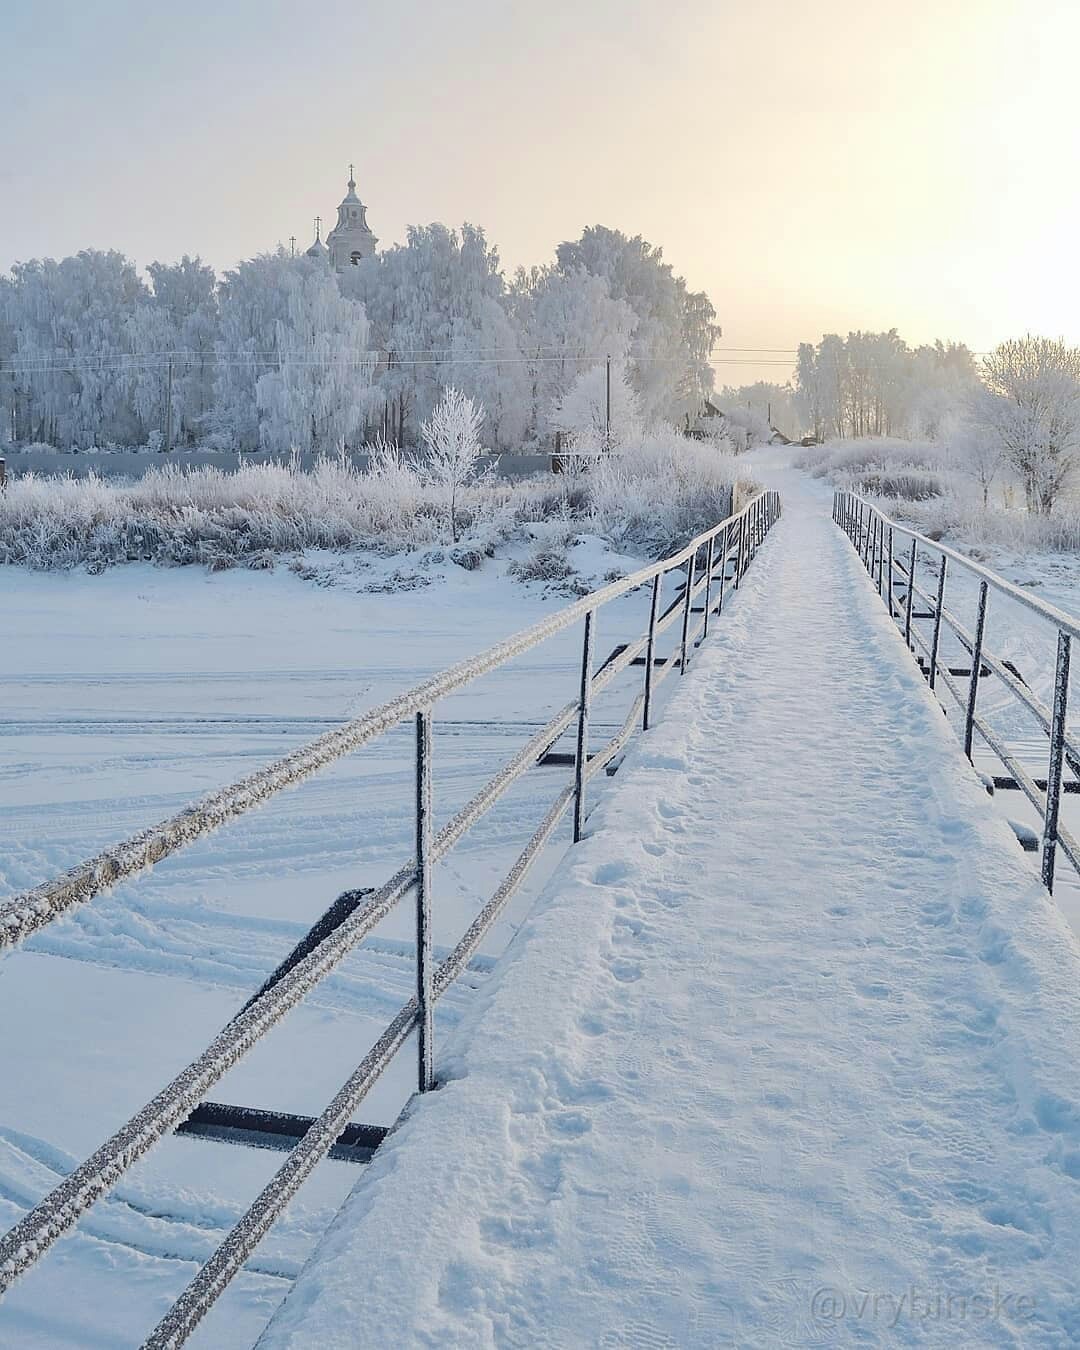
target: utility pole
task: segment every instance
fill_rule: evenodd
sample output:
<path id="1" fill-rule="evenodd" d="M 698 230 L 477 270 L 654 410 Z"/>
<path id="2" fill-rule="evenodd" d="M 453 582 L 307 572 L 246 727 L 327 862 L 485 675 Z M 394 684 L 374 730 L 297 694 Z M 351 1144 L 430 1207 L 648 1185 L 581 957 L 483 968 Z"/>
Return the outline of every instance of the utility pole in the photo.
<path id="1" fill-rule="evenodd" d="M 168 364 L 167 380 L 165 446 L 166 453 L 172 450 L 172 399 L 173 365 L 171 357 Z"/>
<path id="2" fill-rule="evenodd" d="M 611 357 L 609 354 L 606 359 L 606 424 L 605 447 L 606 451 L 609 455 L 612 447 L 611 432 Z"/>

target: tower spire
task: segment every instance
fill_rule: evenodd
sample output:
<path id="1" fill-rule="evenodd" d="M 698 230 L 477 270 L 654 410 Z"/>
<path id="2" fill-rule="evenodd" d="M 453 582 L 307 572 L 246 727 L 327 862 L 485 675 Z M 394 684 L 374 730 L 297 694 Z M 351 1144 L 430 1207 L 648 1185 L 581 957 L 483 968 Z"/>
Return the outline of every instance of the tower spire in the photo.
<path id="1" fill-rule="evenodd" d="M 316 242 L 319 242 L 321 238 L 321 216 L 316 216 L 314 220 L 316 235 Z"/>
<path id="2" fill-rule="evenodd" d="M 354 165 L 350 161 L 349 171 L 348 189 L 355 192 L 354 169 Z"/>

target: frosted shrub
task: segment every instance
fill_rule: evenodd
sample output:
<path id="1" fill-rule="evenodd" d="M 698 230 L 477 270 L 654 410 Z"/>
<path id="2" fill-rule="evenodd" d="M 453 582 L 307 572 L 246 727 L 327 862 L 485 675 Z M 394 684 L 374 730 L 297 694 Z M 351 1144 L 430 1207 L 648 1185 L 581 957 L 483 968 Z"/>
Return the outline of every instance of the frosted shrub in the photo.
<path id="1" fill-rule="evenodd" d="M 674 432 L 662 431 L 649 434 L 636 443 L 600 460 L 589 476 L 593 512 L 603 524 L 602 532 L 627 551 L 642 551 L 657 557 L 664 556 L 730 513 L 734 490 L 740 482 L 750 487 L 748 476 L 734 455 L 721 453 L 712 445 L 683 437 Z"/>
<path id="2" fill-rule="evenodd" d="M 0 498 L 0 561 L 47 569 L 86 565 L 94 572 L 124 561 L 146 560 L 177 565 L 269 567 L 273 557 L 315 549 L 397 552 L 445 546 L 452 531 L 461 540 L 463 565 L 472 565 L 535 521 L 565 521 L 569 528 L 592 532 L 627 550 L 661 555 L 727 514 L 739 471 L 732 457 L 672 433 L 645 438 L 636 446 L 606 458 L 591 472 L 576 478 L 548 475 L 512 482 L 489 475 L 457 484 L 450 518 L 445 481 L 429 476 L 390 445 L 371 446 L 370 468 L 364 472 L 338 459 L 323 459 L 308 473 L 277 464 L 243 465 L 231 473 L 212 468 L 184 470 L 172 464 L 154 469 L 135 482 L 25 476 L 12 480 Z"/>
<path id="3" fill-rule="evenodd" d="M 842 488 L 855 490 L 875 499 L 886 513 L 935 538 L 945 538 L 979 549 L 998 549 L 1017 553 L 1080 551 L 1080 500 L 1063 495 L 1048 516 L 1027 510 L 1023 505 L 1009 506 L 1011 496 L 1023 503 L 1023 492 L 1006 485 L 991 496 L 991 488 L 1005 472 L 969 422 L 946 423 L 948 441 L 922 442 L 883 439 L 833 442 L 806 450 L 796 461 L 797 466 Z"/>
<path id="4" fill-rule="evenodd" d="M 948 462 L 948 446 L 939 442 L 923 442 L 884 438 L 870 438 L 851 441 L 835 441 L 809 448 L 796 459 L 796 466 L 842 487 L 852 487 L 862 476 L 875 474 L 880 475 L 915 470 L 941 472 Z"/>
<path id="5" fill-rule="evenodd" d="M 974 548 L 1024 554 L 1039 552 L 1067 553 L 1080 552 L 1080 503 L 1062 503 L 1048 516 L 1023 509 L 1006 509 L 996 506 L 984 507 L 974 498 L 947 497 L 933 501 L 915 502 L 885 499 L 881 503 L 882 508 L 895 519 L 904 521 L 933 538 L 945 538 Z"/>

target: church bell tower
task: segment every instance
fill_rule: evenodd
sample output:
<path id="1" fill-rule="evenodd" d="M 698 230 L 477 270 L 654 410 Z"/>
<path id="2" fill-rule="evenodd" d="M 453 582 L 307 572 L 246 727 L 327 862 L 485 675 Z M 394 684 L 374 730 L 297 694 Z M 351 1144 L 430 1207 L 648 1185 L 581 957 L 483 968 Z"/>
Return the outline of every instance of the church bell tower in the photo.
<path id="1" fill-rule="evenodd" d="M 373 255 L 378 241 L 367 224 L 365 206 L 356 195 L 353 167 L 350 163 L 347 193 L 338 208 L 337 223 L 327 236 L 326 243 L 332 268 L 339 273 Z"/>

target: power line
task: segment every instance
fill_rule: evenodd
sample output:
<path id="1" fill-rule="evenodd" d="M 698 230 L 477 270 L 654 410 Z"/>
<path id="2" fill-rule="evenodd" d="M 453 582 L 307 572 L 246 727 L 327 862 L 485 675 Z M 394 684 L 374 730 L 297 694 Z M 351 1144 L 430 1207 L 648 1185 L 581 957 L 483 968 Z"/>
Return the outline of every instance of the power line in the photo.
<path id="1" fill-rule="evenodd" d="M 607 357 L 598 355 L 481 356 L 462 353 L 444 356 L 402 357 L 392 352 L 370 350 L 356 355 L 316 358 L 283 352 L 268 354 L 186 354 L 177 352 L 126 354 L 69 360 L 44 357 L 33 360 L 17 360 L 0 367 L 0 373 L 31 376 L 55 373 L 110 373 L 166 370 L 170 365 L 227 367 L 232 368 L 260 367 L 270 370 L 287 366 L 305 368 L 374 368 L 382 363 L 389 369 L 400 367 L 440 367 L 465 365 L 526 366 L 538 364 L 603 364 Z M 791 362 L 768 358 L 758 360 L 746 357 L 709 357 L 701 363 L 710 366 L 747 366 L 791 369 Z M 619 359 L 632 364 L 667 364 L 691 367 L 697 363 L 684 356 L 632 355 Z"/>

